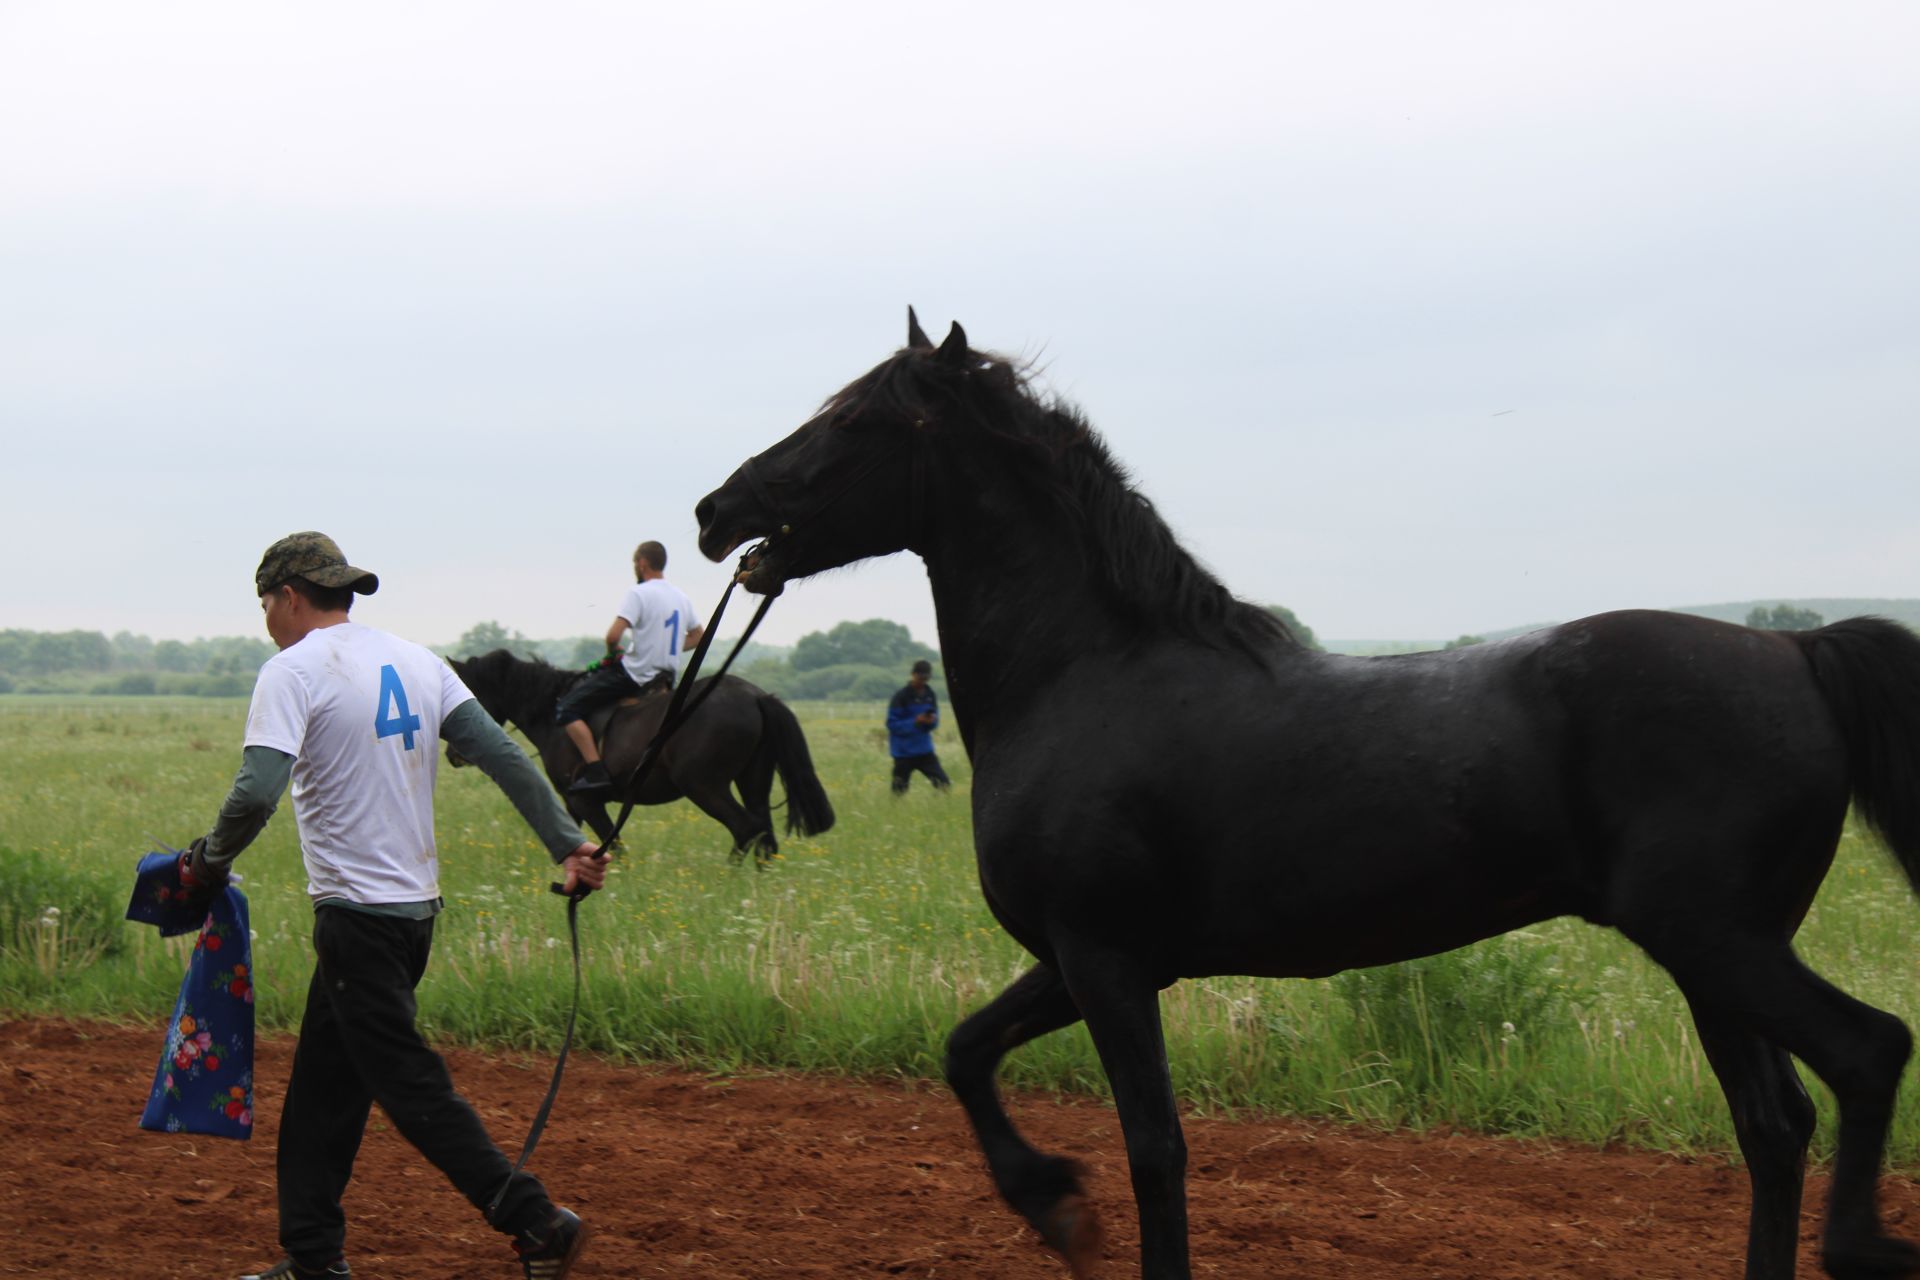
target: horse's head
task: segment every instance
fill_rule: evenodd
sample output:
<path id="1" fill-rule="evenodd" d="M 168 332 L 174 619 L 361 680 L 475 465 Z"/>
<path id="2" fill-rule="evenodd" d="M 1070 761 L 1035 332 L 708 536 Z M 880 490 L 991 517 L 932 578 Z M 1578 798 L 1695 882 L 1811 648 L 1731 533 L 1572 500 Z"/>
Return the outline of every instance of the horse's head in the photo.
<path id="1" fill-rule="evenodd" d="M 942 424 L 962 414 L 968 399 L 966 381 L 983 367 L 983 358 L 969 350 L 965 333 L 956 322 L 938 348 L 925 336 L 910 308 L 907 346 L 829 399 L 814 416 L 780 442 L 749 459 L 723 485 L 696 504 L 700 550 L 715 562 L 755 537 L 767 540 L 740 580 L 752 591 L 775 594 L 783 583 L 862 559 L 920 546 L 928 498 L 929 442 Z"/>
<path id="2" fill-rule="evenodd" d="M 499 649 L 481 656 L 464 659 L 448 659 L 449 665 L 465 687 L 473 694 L 485 712 L 498 723 L 506 723 L 510 718 L 509 694 L 511 678 L 524 663 L 507 650 Z M 448 760 L 457 767 L 466 761 L 457 761 L 449 748 Z"/>

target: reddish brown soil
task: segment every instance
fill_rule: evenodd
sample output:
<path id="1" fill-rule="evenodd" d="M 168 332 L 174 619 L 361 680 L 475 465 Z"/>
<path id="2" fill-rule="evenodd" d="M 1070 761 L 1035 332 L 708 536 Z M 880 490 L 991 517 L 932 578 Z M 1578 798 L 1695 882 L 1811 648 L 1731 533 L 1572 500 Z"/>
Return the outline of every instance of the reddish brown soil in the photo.
<path id="1" fill-rule="evenodd" d="M 1064 1278 L 1067 1270 L 995 1198 L 956 1105 L 942 1091 L 789 1076 L 708 1076 L 576 1058 L 534 1168 L 596 1231 L 578 1276 Z M 1320 1123 L 1188 1120 L 1193 1255 L 1196 1277 L 1499 1280 L 1508 1277 L 1738 1277 L 1748 1196 L 1743 1172 L 1724 1163 L 1451 1135 L 1388 1136 Z M 0 1205 L 12 1239 L 0 1252 L 0 1274 L 233 1277 L 277 1256 L 272 1183 L 278 1100 L 290 1062 L 291 1039 L 262 1042 L 254 1141 L 246 1143 L 143 1132 L 134 1127 L 159 1049 L 159 1034 L 92 1024 L 0 1022 L 7 1074 L 0 1081 Z M 518 1272 L 498 1237 L 376 1114 L 347 1202 L 354 1273 L 365 1280 L 512 1276 Z M 1109 1107 L 1023 1098 L 1013 1112 L 1038 1145 L 1086 1160 L 1109 1233 L 1104 1276 L 1136 1275 L 1136 1237 L 1119 1128 Z M 545 1086 L 550 1061 L 448 1053 L 457 1082 L 502 1141 L 516 1151 Z M 1882 1193 L 1894 1224 L 1920 1206 L 1920 1187 L 1889 1177 Z M 1813 1177 L 1803 1227 L 1802 1275 L 1818 1275 L 1811 1248 L 1825 1179 Z"/>

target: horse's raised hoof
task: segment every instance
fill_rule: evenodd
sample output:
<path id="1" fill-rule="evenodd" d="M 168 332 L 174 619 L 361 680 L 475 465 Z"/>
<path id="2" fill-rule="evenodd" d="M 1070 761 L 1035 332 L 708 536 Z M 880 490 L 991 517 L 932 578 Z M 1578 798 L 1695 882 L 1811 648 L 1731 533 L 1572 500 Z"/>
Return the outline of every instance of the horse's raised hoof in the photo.
<path id="1" fill-rule="evenodd" d="M 1874 1235 L 1861 1240 L 1838 1244 L 1829 1243 L 1822 1250 L 1822 1266 L 1835 1280 L 1888 1280 L 1892 1278 L 1920 1275 L 1920 1247 L 1897 1237 Z"/>
<path id="2" fill-rule="evenodd" d="M 1076 1192 L 1060 1199 L 1043 1217 L 1040 1229 L 1045 1244 L 1062 1254 L 1076 1280 L 1090 1280 L 1095 1274 L 1102 1255 L 1102 1233 L 1097 1212 L 1084 1194 Z"/>
<path id="3" fill-rule="evenodd" d="M 1063 1156 L 1041 1156 L 1022 1167 L 1014 1186 L 1001 1188 L 1008 1201 L 1040 1235 L 1045 1245 L 1063 1255 L 1077 1280 L 1088 1280 L 1100 1263 L 1102 1238 L 1098 1217 L 1084 1189 L 1085 1168 L 1079 1161 Z"/>

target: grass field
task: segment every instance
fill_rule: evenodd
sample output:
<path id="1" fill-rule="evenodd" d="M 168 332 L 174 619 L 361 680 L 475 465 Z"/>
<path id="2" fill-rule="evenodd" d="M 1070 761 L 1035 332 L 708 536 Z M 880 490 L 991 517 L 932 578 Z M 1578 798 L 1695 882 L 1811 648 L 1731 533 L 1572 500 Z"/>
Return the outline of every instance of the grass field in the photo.
<path id="1" fill-rule="evenodd" d="M 726 1071 L 763 1066 L 935 1080 L 946 1031 L 1026 967 L 1026 956 L 998 930 L 979 899 L 971 854 L 967 762 L 950 734 L 939 744 L 956 791 L 890 797 L 879 706 L 804 704 L 797 706 L 840 822 L 819 840 L 786 840 L 779 863 L 763 873 L 728 863 L 724 830 L 686 804 L 636 811 L 611 887 L 581 911 L 588 969 L 581 1042 L 601 1052 Z M 1449 1124 L 1487 1131 L 1693 1150 L 1732 1150 L 1727 1112 L 1672 984 L 1617 935 L 1566 919 L 1441 957 L 1317 981 L 1210 980 L 1180 984 L 1162 997 L 1178 1090 L 1202 1109 L 1258 1108 L 1392 1126 Z M 179 982 L 187 944 L 120 921 L 135 860 L 162 841 L 179 846 L 206 829 L 237 767 L 244 702 L 213 699 L 53 699 L 0 696 L 0 1013 L 68 1013 L 159 1023 Z M 442 770 L 438 820 L 446 910 L 420 1004 L 434 1034 L 483 1044 L 553 1047 L 564 1025 L 569 978 L 563 902 L 546 892 L 551 864 L 501 795 L 475 770 Z M 1912 939 L 1920 913 L 1877 842 L 1851 830 L 1800 940 L 1809 962 L 1852 993 L 1914 1022 L 1920 1002 Z M 240 864 L 252 910 L 259 1019 L 269 1028 L 295 1025 L 310 965 L 308 908 L 289 802 Z M 1002 1078 L 1019 1087 L 1100 1093 L 1105 1083 L 1085 1033 L 1076 1027 L 1011 1055 Z M 1920 1106 L 1906 1096 L 1893 1148 L 1899 1164 L 1920 1164 Z M 1823 1110 L 1822 1151 L 1831 1138 L 1832 1102 L 1815 1086 Z"/>

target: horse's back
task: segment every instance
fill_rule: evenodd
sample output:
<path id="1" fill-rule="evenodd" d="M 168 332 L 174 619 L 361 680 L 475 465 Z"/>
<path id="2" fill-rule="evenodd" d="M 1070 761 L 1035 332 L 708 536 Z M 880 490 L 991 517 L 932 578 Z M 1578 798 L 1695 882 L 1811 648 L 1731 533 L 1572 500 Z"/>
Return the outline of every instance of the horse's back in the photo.
<path id="1" fill-rule="evenodd" d="M 723 779 L 731 779 L 744 767 L 760 737 L 762 723 L 759 702 L 765 691 L 738 676 L 698 678 L 688 691 L 683 706 L 694 708 L 662 749 L 661 758 L 667 775 L 695 768 Z M 610 724 L 603 750 L 613 773 L 631 768 L 660 729 L 674 696 L 663 690 L 643 698 L 637 706 L 621 711 Z M 650 781 L 647 802 L 653 803 L 653 785 Z M 707 692 L 717 678 L 719 686 Z"/>

